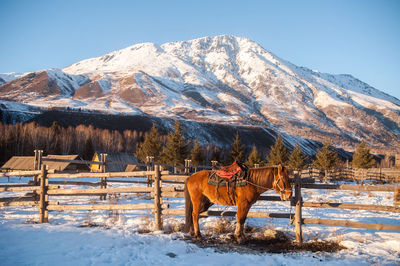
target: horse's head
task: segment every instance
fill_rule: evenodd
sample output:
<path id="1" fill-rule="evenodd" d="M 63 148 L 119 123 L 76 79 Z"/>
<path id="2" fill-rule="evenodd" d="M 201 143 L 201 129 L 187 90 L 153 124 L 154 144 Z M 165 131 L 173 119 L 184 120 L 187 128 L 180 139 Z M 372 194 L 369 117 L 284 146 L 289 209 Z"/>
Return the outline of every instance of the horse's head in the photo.
<path id="1" fill-rule="evenodd" d="M 281 194 L 280 195 L 282 200 L 289 200 L 292 194 L 292 187 L 289 181 L 289 176 L 287 168 L 284 167 L 280 164 L 279 164 L 276 171 L 274 171 L 274 175 L 273 188 L 276 191 Z"/>

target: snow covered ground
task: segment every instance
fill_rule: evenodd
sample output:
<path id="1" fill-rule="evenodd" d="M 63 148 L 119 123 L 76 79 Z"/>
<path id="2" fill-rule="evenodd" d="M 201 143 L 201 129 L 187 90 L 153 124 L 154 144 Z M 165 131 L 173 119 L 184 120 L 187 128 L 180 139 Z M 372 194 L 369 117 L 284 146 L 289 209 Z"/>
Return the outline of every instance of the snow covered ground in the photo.
<path id="1" fill-rule="evenodd" d="M 172 265 L 331 265 L 400 265 L 400 231 L 377 231 L 366 229 L 326 226 L 317 226 L 307 225 L 303 227 L 305 241 L 317 240 L 328 240 L 337 242 L 348 248 L 334 253 L 320 252 L 303 252 L 275 254 L 269 253 L 255 253 L 222 252 L 211 248 L 201 248 L 189 241 L 183 241 L 184 234 L 180 232 L 171 233 L 155 232 L 143 233 L 151 230 L 153 226 L 153 217 L 147 210 L 135 211 L 119 211 L 117 215 L 108 211 L 49 212 L 49 224 L 38 224 L 38 213 L 36 208 L 24 207 L 0 207 L 0 265 Z M 303 189 L 304 200 L 371 204 L 393 206 L 393 193 L 385 192 L 368 192 L 336 191 Z M 303 217 L 332 218 L 374 223 L 400 224 L 400 213 L 304 208 Z M 285 232 L 290 238 L 294 239 L 295 229 L 287 219 L 257 218 L 247 218 L 246 225 L 273 229 Z M 290 207 L 288 202 L 258 202 L 253 206 L 252 211 L 261 210 L 268 212 L 295 212 Z M 142 195 L 123 194 L 118 197 L 118 203 L 148 203 L 152 201 Z M 168 230 L 183 224 L 183 216 L 164 216 L 164 228 Z M 212 228 L 216 226 L 220 218 L 210 217 L 201 219 L 201 227 L 203 234 L 208 234 Z M 80 197 L 73 200 L 66 198 L 56 198 L 61 203 L 78 204 L 98 201 L 98 197 Z M 179 198 L 170 198 L 163 203 L 169 203 L 171 208 L 183 208 L 185 202 Z M 224 210 L 231 209 L 224 206 L 214 206 L 213 209 Z M 9 181 L 27 183 L 25 179 L 14 179 Z M 7 178 L 0 178 L 0 183 L 8 183 Z M 0 196 L 18 195 L 18 193 L 7 193 Z M 267 195 L 275 194 L 268 191 Z"/>

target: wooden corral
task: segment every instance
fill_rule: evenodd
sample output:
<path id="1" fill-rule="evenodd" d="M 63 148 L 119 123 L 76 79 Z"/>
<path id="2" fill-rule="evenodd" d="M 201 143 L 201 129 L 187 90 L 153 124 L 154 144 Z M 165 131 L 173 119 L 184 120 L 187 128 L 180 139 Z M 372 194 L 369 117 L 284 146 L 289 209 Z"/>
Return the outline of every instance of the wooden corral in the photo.
<path id="1" fill-rule="evenodd" d="M 25 176 L 32 176 L 32 182 L 24 184 L 0 185 L 0 192 L 6 192 L 25 191 L 30 193 L 19 197 L 0 197 L 0 206 L 37 206 L 40 214 L 40 222 L 48 222 L 48 211 L 79 210 L 123 210 L 150 209 L 155 216 L 155 230 L 162 230 L 163 226 L 162 215 L 184 215 L 184 209 L 171 209 L 167 204 L 163 204 L 164 198 L 179 198 L 184 197 L 182 186 L 188 175 L 171 175 L 169 171 L 161 171 L 162 167 L 158 165 L 147 166 L 148 171 L 135 171 L 125 172 L 126 166 L 132 161 L 110 161 L 111 165 L 125 166 L 123 171 L 114 172 L 104 167 L 107 157 L 103 156 L 103 160 L 97 161 L 79 161 L 73 156 L 70 160 L 40 156 L 36 158 L 43 164 L 60 163 L 95 164 L 99 166 L 100 172 L 86 173 L 58 173 L 56 168 L 48 171 L 49 167 L 36 166 L 39 170 L 6 172 L 0 173 L 0 177 Z M 400 204 L 399 187 L 391 185 L 341 185 L 333 183 L 327 184 L 314 184 L 315 179 L 319 179 L 319 171 L 312 169 L 308 169 L 294 175 L 291 181 L 294 185 L 294 195 L 287 206 L 295 206 L 294 214 L 290 213 L 249 212 L 248 217 L 264 217 L 290 219 L 292 224 L 296 225 L 296 240 L 302 243 L 302 225 L 307 224 L 318 224 L 366 228 L 378 230 L 400 230 L 400 224 L 395 225 L 363 223 L 346 220 L 311 218 L 302 218 L 302 208 L 328 208 L 379 211 L 400 213 L 400 207 L 332 202 L 313 202 L 303 201 L 302 194 L 302 189 L 322 189 L 360 191 L 379 191 L 394 192 L 394 203 Z M 104 201 L 99 204 L 73 205 L 61 205 L 56 201 L 57 197 L 92 196 L 99 196 L 103 201 L 107 195 L 116 193 L 148 193 L 154 200 L 154 204 L 104 204 Z M 236 216 L 234 211 L 218 211 L 210 210 L 201 214 L 202 217 L 211 216 Z M 280 201 L 280 196 L 261 196 L 258 200 L 267 201 Z M 127 184 L 126 187 L 111 188 L 106 185 L 112 182 Z M 93 178 L 94 182 L 70 180 L 77 178 Z M 355 171 L 351 170 L 351 175 L 347 180 L 354 180 Z M 350 170 L 346 169 L 337 171 L 342 174 L 342 181 L 344 174 Z M 184 172 L 188 173 L 191 167 L 190 165 L 185 165 Z M 173 169 L 174 166 L 163 165 L 164 169 Z M 85 188 L 71 188 L 71 186 L 85 186 Z M 135 177 L 141 178 L 141 181 L 131 180 Z M 134 184 L 145 184 L 148 186 L 135 186 Z M 68 188 L 60 188 L 60 185 L 68 185 Z M 169 186 L 162 185 L 170 182 Z"/>
<path id="2" fill-rule="evenodd" d="M 185 197 L 181 186 L 163 186 L 162 183 L 173 182 L 182 184 L 188 175 L 170 175 L 168 171 L 160 171 L 160 166 L 156 165 L 154 171 L 119 172 L 97 173 L 57 173 L 47 171 L 46 166 L 40 171 L 12 172 L 0 173 L 0 176 L 26 176 L 39 175 L 35 180 L 40 180 L 40 185 L 0 185 L 0 192 L 25 191 L 31 192 L 29 196 L 5 198 L 0 198 L 0 206 L 37 206 L 40 214 L 40 222 L 48 222 L 48 211 L 79 210 L 123 210 L 150 209 L 154 215 L 156 230 L 163 230 L 163 215 L 184 215 L 184 209 L 172 209 L 166 204 L 162 204 L 165 198 Z M 302 194 L 302 188 L 315 189 L 328 189 L 358 191 L 376 191 L 397 192 L 395 199 L 398 199 L 398 187 L 394 186 L 372 185 L 346 185 L 309 183 L 309 179 L 297 176 L 290 182 L 294 182 L 294 195 L 289 204 L 295 207 L 294 213 L 249 212 L 248 217 L 264 217 L 290 219 L 292 224 L 296 225 L 296 240 L 302 243 L 302 226 L 306 224 L 328 225 L 367 228 L 377 230 L 400 230 L 400 225 L 377 224 L 356 222 L 349 220 L 302 218 L 302 208 L 330 208 L 381 211 L 400 213 L 400 207 L 373 205 L 326 202 L 313 202 L 303 201 Z M 61 205 L 55 200 L 60 196 L 68 197 L 79 196 L 94 196 L 105 195 L 115 193 L 149 193 L 154 200 L 154 204 L 103 204 L 69 205 Z M 116 178 L 115 182 L 123 182 L 122 178 L 147 177 L 152 175 L 153 187 L 137 186 L 132 186 L 113 188 L 101 186 L 104 181 L 109 182 Z M 213 216 L 236 216 L 235 211 L 220 211 L 210 210 L 201 214 L 202 217 Z M 69 180 L 81 177 L 99 179 L 103 182 L 77 182 Z M 60 188 L 59 184 L 89 186 L 93 188 Z M 280 196 L 261 196 L 259 200 L 280 201 Z M 48 181 L 55 178 L 67 181 Z"/>
<path id="3" fill-rule="evenodd" d="M 367 181 L 370 181 L 386 183 L 399 182 L 400 180 L 400 169 L 392 168 L 375 168 L 363 169 L 345 168 L 340 169 L 334 169 L 327 172 L 328 176 L 327 180 L 336 181 L 356 181 L 360 183 Z M 308 168 L 301 171 L 301 176 L 304 177 L 322 180 L 324 176 L 324 172 L 314 168 Z"/>

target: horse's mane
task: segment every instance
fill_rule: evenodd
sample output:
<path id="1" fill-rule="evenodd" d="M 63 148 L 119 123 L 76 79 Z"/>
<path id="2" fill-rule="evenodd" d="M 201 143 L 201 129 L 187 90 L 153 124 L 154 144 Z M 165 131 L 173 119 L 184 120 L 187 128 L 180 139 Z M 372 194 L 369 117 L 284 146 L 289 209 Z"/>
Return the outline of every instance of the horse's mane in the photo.
<path id="1" fill-rule="evenodd" d="M 248 177 L 249 181 L 260 186 L 267 187 L 272 187 L 272 183 L 274 178 L 274 174 L 273 173 L 276 168 L 275 166 L 268 166 L 266 167 L 254 168 L 250 168 L 248 173 Z"/>

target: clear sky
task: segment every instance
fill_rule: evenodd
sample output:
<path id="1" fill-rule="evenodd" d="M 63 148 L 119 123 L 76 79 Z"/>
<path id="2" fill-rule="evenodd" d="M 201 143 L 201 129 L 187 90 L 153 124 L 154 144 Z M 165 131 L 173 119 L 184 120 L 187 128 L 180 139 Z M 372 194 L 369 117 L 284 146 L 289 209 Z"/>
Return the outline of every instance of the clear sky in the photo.
<path id="1" fill-rule="evenodd" d="M 300 66 L 333 74 L 350 74 L 374 87 L 392 95 L 400 99 L 400 0 L 365 0 L 271 1 L 199 0 L 169 1 L 133 0 L 47 0 L 0 0 L 0 73 L 35 71 L 48 68 L 62 68 L 81 60 L 97 56 L 141 42 L 153 42 L 159 44 L 172 41 L 188 40 L 200 37 L 226 34 L 250 38 L 279 57 Z"/>

